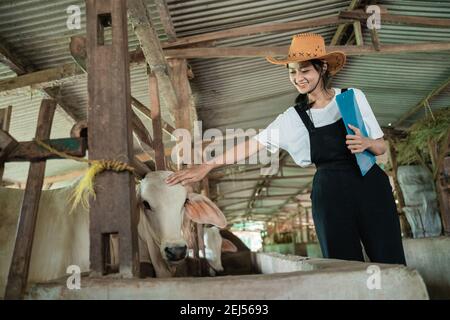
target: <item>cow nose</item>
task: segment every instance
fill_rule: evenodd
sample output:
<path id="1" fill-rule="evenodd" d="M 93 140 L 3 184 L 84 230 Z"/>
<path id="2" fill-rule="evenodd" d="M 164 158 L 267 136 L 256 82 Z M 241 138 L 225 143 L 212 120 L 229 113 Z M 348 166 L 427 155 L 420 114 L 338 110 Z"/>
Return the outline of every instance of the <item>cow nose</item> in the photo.
<path id="1" fill-rule="evenodd" d="M 167 259 L 170 261 L 178 261 L 184 259 L 186 256 L 187 250 L 187 246 L 185 245 L 183 246 L 167 247 L 164 249 L 166 254 Z"/>

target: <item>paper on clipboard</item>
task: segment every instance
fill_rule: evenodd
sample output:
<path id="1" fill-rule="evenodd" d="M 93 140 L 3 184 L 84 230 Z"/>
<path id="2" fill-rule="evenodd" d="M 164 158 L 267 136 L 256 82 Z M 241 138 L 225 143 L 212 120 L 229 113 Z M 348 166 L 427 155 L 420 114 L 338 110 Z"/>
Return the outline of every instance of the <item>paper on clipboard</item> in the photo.
<path id="1" fill-rule="evenodd" d="M 364 137 L 368 137 L 367 129 L 366 129 L 355 95 L 354 90 L 350 89 L 336 96 L 336 101 L 341 114 L 348 134 L 355 135 L 354 131 L 348 126 L 350 124 L 360 129 L 361 133 Z M 355 154 L 357 162 L 363 176 L 365 175 L 376 162 L 376 157 L 370 151 L 366 150 L 364 152 Z"/>

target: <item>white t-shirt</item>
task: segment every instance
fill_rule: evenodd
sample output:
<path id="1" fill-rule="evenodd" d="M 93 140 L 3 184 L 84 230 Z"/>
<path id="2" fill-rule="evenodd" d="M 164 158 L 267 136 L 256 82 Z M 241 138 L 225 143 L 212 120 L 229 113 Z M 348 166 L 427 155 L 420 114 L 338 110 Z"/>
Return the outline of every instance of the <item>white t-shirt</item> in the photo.
<path id="1" fill-rule="evenodd" d="M 285 112 L 281 114 L 270 124 L 258 134 L 253 137 L 267 148 L 270 152 L 275 153 L 281 148 L 289 152 L 296 164 L 302 167 L 311 166 L 310 143 L 309 134 L 303 122 L 296 111 L 294 106 L 290 106 Z M 357 100 L 364 123 L 368 132 L 368 136 L 372 139 L 376 139 L 380 138 L 384 135 L 363 92 L 355 88 L 348 88 L 353 89 Z M 318 109 L 314 108 L 310 109 L 315 127 L 320 127 L 331 124 L 342 118 L 335 99 L 337 95 L 341 93 L 341 89 L 337 88 L 333 88 L 335 95 L 332 100 L 327 106 Z"/>

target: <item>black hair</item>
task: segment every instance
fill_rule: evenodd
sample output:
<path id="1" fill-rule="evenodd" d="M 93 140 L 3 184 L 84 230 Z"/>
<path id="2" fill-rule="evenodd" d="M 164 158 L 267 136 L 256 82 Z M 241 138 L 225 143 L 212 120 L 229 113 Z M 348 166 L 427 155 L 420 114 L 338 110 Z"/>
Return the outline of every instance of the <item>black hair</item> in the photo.
<path id="1" fill-rule="evenodd" d="M 313 60 L 309 60 L 313 66 L 314 68 L 319 74 L 323 81 L 322 86 L 322 88 L 326 90 L 330 88 L 331 76 L 328 69 L 322 75 L 323 68 L 325 63 L 323 60 L 315 59 L 311 59 Z M 301 110 L 305 109 L 306 110 L 310 109 L 312 107 L 307 94 L 302 94 L 300 93 L 296 98 L 295 100 L 295 104 L 299 106 Z M 287 68 L 289 68 L 288 64 L 287 63 Z"/>

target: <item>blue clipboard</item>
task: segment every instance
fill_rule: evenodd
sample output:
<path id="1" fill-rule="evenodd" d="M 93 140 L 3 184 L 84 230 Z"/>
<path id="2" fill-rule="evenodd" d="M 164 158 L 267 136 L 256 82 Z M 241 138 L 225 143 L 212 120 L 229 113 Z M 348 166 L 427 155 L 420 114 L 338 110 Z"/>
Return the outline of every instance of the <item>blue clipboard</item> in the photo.
<path id="1" fill-rule="evenodd" d="M 366 129 L 355 95 L 354 90 L 350 89 L 336 96 L 336 101 L 341 114 L 348 134 L 355 135 L 354 131 L 347 125 L 350 124 L 360 129 L 361 132 L 364 137 L 368 137 L 367 129 Z M 374 154 L 367 150 L 363 151 L 365 152 L 355 154 L 357 162 L 363 176 L 367 173 L 376 162 L 376 158 Z"/>

